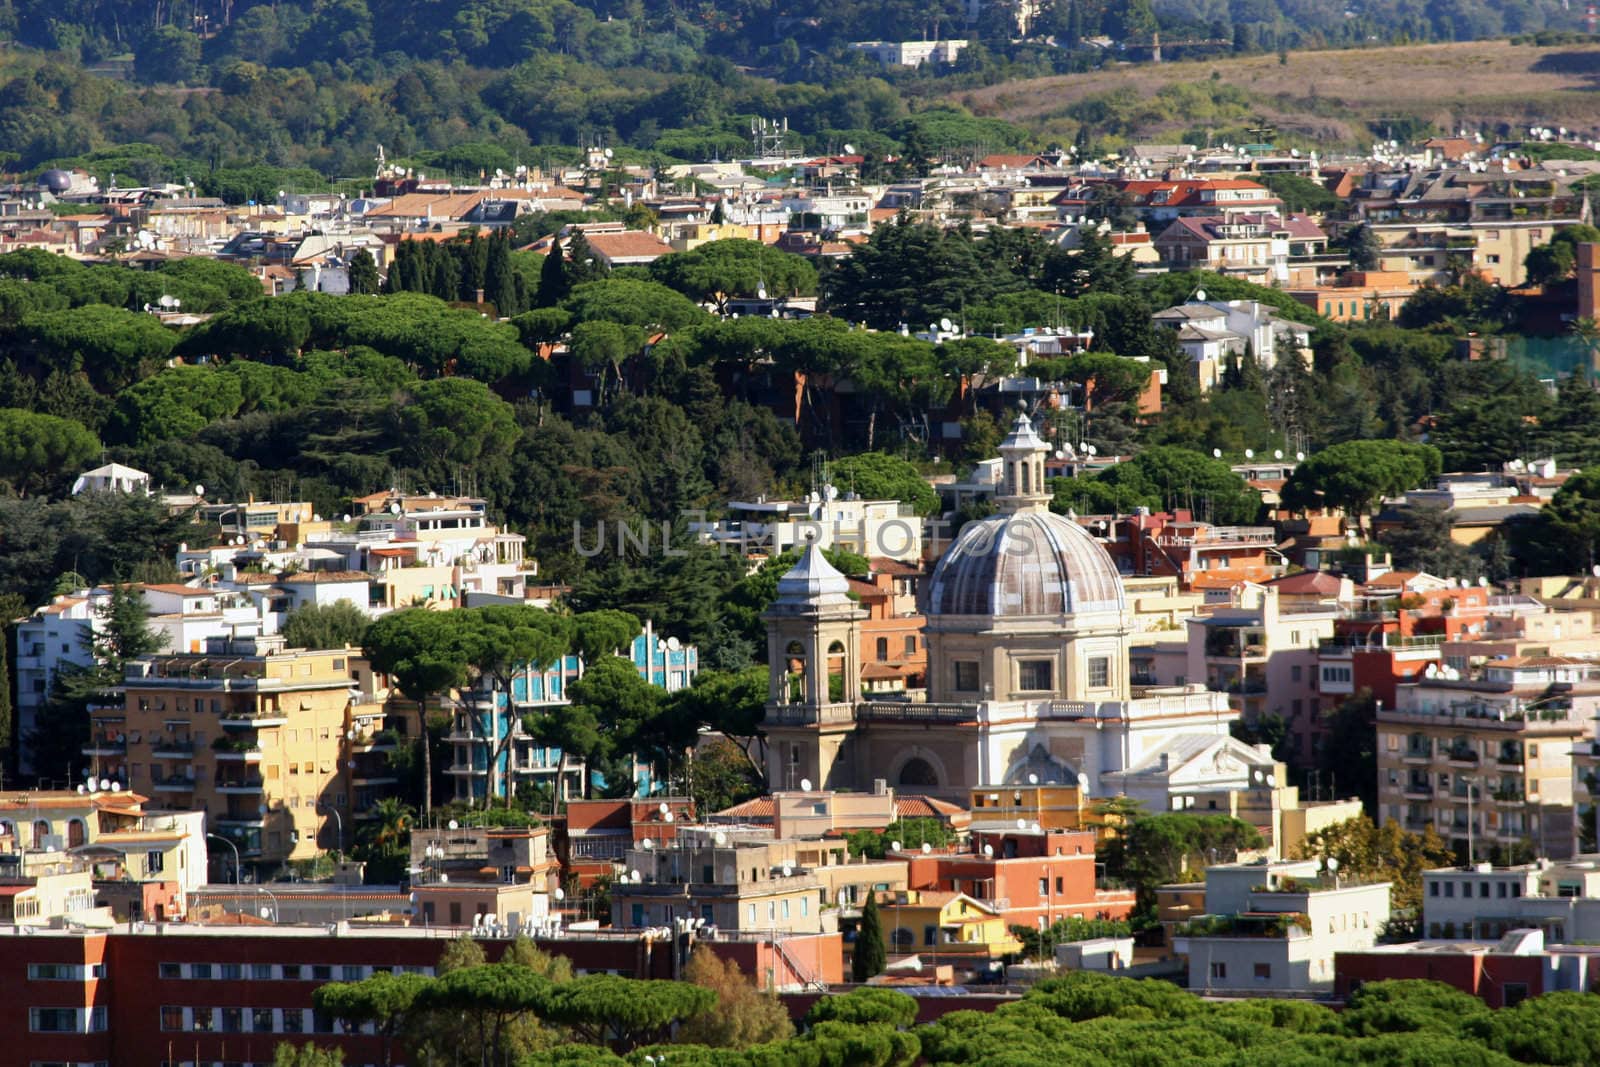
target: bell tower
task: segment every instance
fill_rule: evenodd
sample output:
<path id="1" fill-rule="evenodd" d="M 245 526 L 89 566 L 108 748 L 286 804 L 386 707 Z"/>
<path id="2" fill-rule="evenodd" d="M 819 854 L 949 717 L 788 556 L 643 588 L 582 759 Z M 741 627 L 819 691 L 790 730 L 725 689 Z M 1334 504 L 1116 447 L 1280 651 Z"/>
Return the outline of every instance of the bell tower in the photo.
<path id="1" fill-rule="evenodd" d="M 867 613 L 848 597 L 848 579 L 828 562 L 815 543 L 808 545 L 798 563 L 778 580 L 778 596 L 764 617 L 768 634 L 769 694 L 763 726 L 769 740 L 767 756 L 769 787 L 774 790 L 799 790 L 809 781 L 814 789 L 849 789 L 854 783 L 845 746 L 855 728 L 855 709 L 860 697 L 859 622 Z"/>

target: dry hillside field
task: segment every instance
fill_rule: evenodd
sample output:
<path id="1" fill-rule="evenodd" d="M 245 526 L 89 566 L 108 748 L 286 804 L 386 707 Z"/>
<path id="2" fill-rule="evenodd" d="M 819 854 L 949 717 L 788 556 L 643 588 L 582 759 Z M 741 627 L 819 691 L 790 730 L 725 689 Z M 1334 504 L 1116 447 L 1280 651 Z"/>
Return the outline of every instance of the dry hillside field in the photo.
<path id="1" fill-rule="evenodd" d="M 1077 129 L 1072 107 L 1090 96 L 1133 93 L 1145 99 L 1176 83 L 1231 85 L 1247 93 L 1258 114 L 1286 133 L 1314 141 L 1341 142 L 1364 139 L 1366 123 L 1402 115 L 1428 119 L 1442 130 L 1504 123 L 1514 127 L 1535 123 L 1600 133 L 1600 44 L 1543 47 L 1489 41 L 1350 50 L 1289 53 L 1286 64 L 1275 54 L 1150 65 L 1126 65 L 1082 75 L 1066 75 L 1005 84 L 956 94 L 952 98 L 980 115 L 1010 120 L 1042 136 L 1067 134 Z M 1152 138 L 1206 124 L 1203 117 L 1183 114 L 1184 108 L 1171 109 L 1127 107 L 1135 137 Z"/>

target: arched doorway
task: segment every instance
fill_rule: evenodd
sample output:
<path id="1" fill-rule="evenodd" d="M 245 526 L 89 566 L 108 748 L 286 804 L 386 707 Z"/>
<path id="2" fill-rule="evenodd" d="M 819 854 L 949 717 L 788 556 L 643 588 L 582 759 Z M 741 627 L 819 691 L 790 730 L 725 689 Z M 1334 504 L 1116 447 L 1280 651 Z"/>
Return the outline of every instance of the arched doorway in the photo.
<path id="1" fill-rule="evenodd" d="M 69 848 L 75 848 L 84 844 L 86 840 L 86 827 L 83 819 L 73 818 L 68 821 L 67 828 L 67 844 Z"/>

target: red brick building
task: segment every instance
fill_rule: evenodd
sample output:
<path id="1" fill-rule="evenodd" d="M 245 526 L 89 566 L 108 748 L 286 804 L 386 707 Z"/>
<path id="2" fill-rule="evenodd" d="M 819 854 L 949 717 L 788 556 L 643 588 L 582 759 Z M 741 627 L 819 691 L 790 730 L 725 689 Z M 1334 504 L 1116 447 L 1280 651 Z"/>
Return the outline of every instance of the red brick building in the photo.
<path id="1" fill-rule="evenodd" d="M 1095 833 L 1088 831 L 1062 831 L 995 828 L 974 828 L 968 852 L 901 853 L 908 865 L 907 887 L 914 890 L 960 892 L 996 907 L 1005 917 L 1007 924 L 1034 927 L 1068 917 L 1126 919 L 1136 903 L 1133 891 L 1098 889 L 1095 862 Z"/>
<path id="2" fill-rule="evenodd" d="M 381 970 L 431 974 L 445 946 L 463 931 L 446 928 L 330 929 L 324 926 L 190 926 L 147 924 L 140 928 L 95 933 L 48 930 L 0 937 L 0 987 L 9 993 L 0 1007 L 0 1028 L 11 1038 L 0 1046 L 0 1067 L 64 1063 L 130 1067 L 269 1064 L 279 1042 L 312 1041 L 341 1048 L 349 1065 L 382 1062 L 382 1041 L 371 1033 L 349 1033 L 312 1009 L 312 990 L 327 982 L 359 980 Z M 671 938 L 638 934 L 570 932 L 564 939 L 539 941 L 541 949 L 570 959 L 577 973 L 608 972 L 639 978 L 676 978 L 685 956 Z M 718 955 L 735 959 L 744 971 L 781 986 L 799 986 L 796 965 L 828 983 L 842 980 L 840 937 L 831 934 L 786 937 L 779 946 L 762 937 L 720 938 L 702 943 Z M 481 941 L 489 960 L 497 959 L 511 942 L 501 939 Z"/>

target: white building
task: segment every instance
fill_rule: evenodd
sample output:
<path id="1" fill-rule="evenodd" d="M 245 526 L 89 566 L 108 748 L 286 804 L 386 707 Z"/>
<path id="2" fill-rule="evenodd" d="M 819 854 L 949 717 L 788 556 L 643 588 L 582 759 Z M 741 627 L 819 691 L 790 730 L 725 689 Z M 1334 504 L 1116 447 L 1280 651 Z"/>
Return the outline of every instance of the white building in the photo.
<path id="1" fill-rule="evenodd" d="M 726 518 L 716 521 L 691 524 L 690 530 L 706 541 L 745 556 L 775 556 L 812 543 L 823 549 L 841 549 L 863 556 L 920 562 L 922 554 L 922 522 L 909 505 L 897 500 L 862 500 L 828 485 L 801 501 L 731 501 Z"/>
<path id="2" fill-rule="evenodd" d="M 947 40 L 943 41 L 916 41 L 894 42 L 877 41 L 855 42 L 850 47 L 868 54 L 885 66 L 919 67 L 925 63 L 944 64 L 954 63 L 968 46 L 968 40 Z"/>
<path id="3" fill-rule="evenodd" d="M 1539 929 L 1550 942 L 1600 942 L 1600 856 L 1591 855 L 1558 862 L 1543 860 L 1511 867 L 1497 867 L 1485 862 L 1470 868 L 1442 868 L 1424 873 L 1422 932 L 1426 939 L 1498 940 L 1514 929 Z"/>
<path id="4" fill-rule="evenodd" d="M 1303 362 L 1310 361 L 1310 329 L 1303 324 L 1283 317 L 1268 305 L 1246 300 L 1206 301 L 1202 291 L 1190 302 L 1162 310 L 1153 316 L 1154 322 L 1177 330 L 1179 346 L 1185 351 L 1203 392 L 1218 385 L 1229 356 L 1241 357 L 1250 350 L 1263 371 L 1273 368 L 1280 358 L 1298 358 Z"/>
<path id="5" fill-rule="evenodd" d="M 77 495 L 87 492 L 118 492 L 134 495 L 149 495 L 149 474 L 114 462 L 79 474 L 72 487 L 72 494 Z"/>
<path id="6" fill-rule="evenodd" d="M 1390 882 L 1361 883 L 1320 868 L 1318 860 L 1220 865 L 1206 869 L 1205 913 L 1177 930 L 1173 949 L 1188 958 L 1189 989 L 1196 993 L 1264 991 L 1302 993 L 1332 991 L 1335 953 L 1370 949 L 1390 916 Z"/>
<path id="7" fill-rule="evenodd" d="M 1132 691 L 1128 652 L 1137 630 L 1121 576 L 1107 551 L 1081 525 L 1049 511 L 1044 466 L 1047 447 L 1023 415 L 1000 448 L 1003 472 L 996 516 L 967 523 L 922 589 L 928 669 L 926 702 L 861 701 L 856 660 L 862 612 L 848 596 L 849 582 L 813 547 L 781 581 L 768 621 L 770 685 L 766 718 L 769 781 L 811 780 L 824 789 L 870 789 L 879 778 L 905 791 L 964 801 L 979 784 L 1082 783 L 1096 795 L 1127 794 L 1155 810 L 1207 806 L 1196 798 L 1244 789 L 1276 769 L 1269 752 L 1231 738 L 1227 696 L 1193 685 Z"/>

